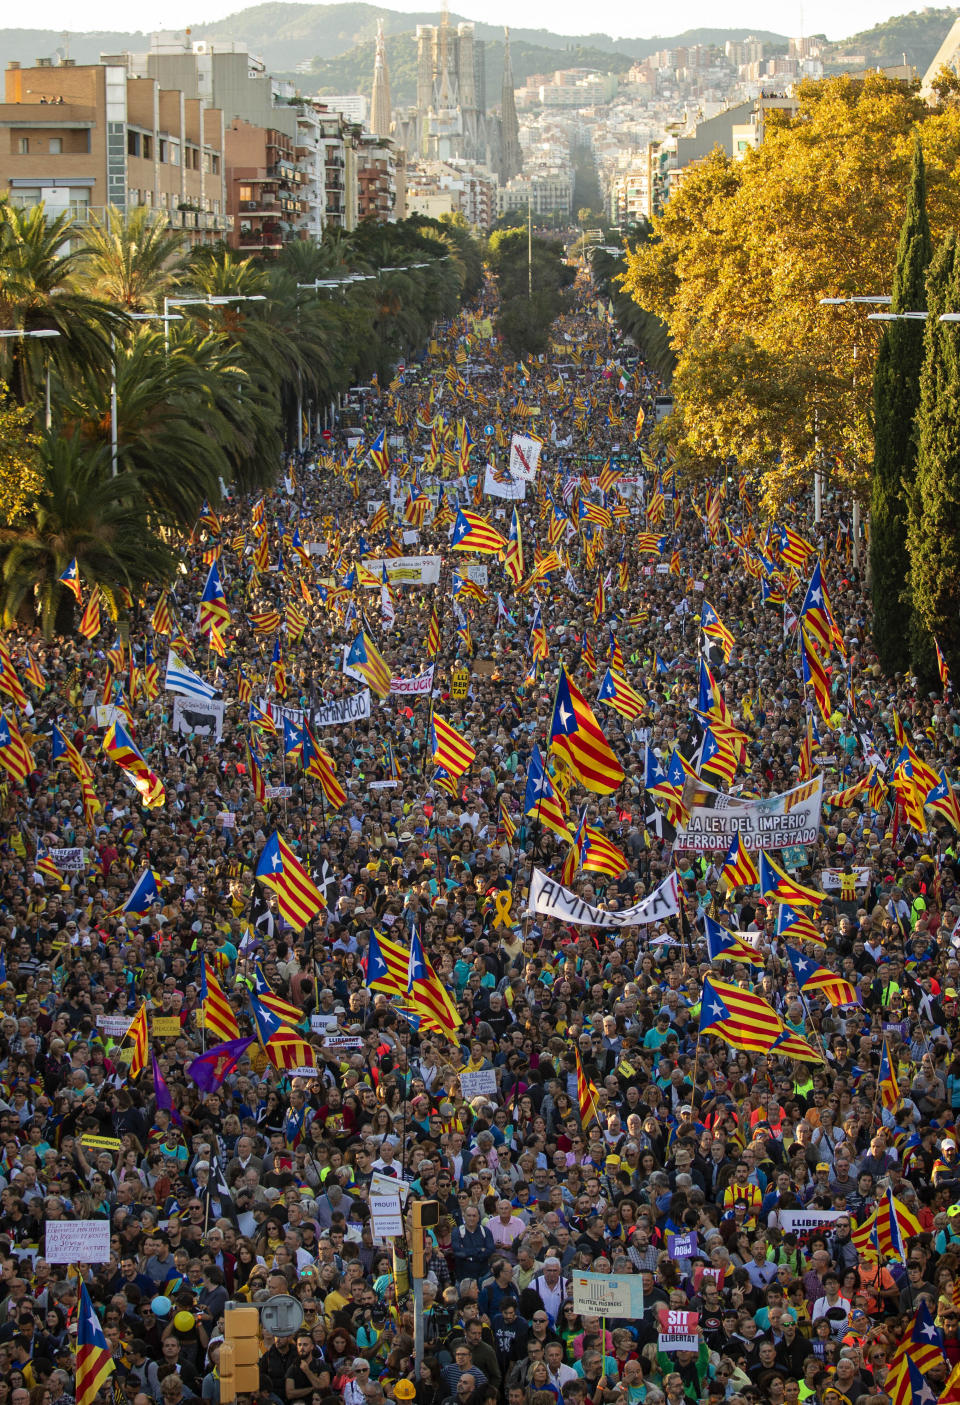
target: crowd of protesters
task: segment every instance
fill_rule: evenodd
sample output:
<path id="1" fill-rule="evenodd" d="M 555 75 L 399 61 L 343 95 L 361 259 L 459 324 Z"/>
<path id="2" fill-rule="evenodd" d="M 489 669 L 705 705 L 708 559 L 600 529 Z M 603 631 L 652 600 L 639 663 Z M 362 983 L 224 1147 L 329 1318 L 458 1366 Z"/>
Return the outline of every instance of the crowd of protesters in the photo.
<path id="1" fill-rule="evenodd" d="M 568 794 L 628 860 L 624 875 L 577 874 L 570 885 L 591 903 L 625 908 L 671 873 L 673 829 L 644 787 L 646 750 L 696 758 L 701 602 L 707 598 L 735 637 L 732 655 L 712 668 L 731 717 L 750 739 L 731 791 L 767 796 L 795 785 L 813 703 L 782 606 L 765 604 L 733 535 L 766 530 L 748 494 L 728 485 L 719 536 L 704 525 L 702 485 L 678 480 L 667 502 L 665 572 L 636 543 L 668 456 L 652 445 L 654 383 L 581 284 L 577 309 L 555 326 L 550 352 L 517 365 L 485 326 L 490 301 L 437 332 L 437 347 L 388 387 L 372 387 L 288 469 L 262 510 L 272 563 L 296 530 L 314 554 L 250 576 L 257 536 L 250 501 L 225 500 L 187 543 L 171 610 L 191 667 L 223 687 L 224 735 L 172 729 L 172 694 L 128 698 L 137 744 L 166 787 L 166 804 L 150 810 L 100 750 L 102 688 L 117 638 L 139 667 L 148 641 L 161 664 L 171 641 L 150 626 L 159 590 L 93 639 L 7 636 L 15 661 L 28 645 L 46 681 L 31 689 L 34 774 L 4 788 L 0 880 L 0 1405 L 71 1405 L 76 1271 L 44 1256 L 51 1222 L 109 1219 L 110 1262 L 79 1265 L 118 1367 L 104 1393 L 141 1405 L 217 1400 L 225 1305 L 292 1293 L 304 1309 L 296 1336 L 264 1340 L 257 1405 L 380 1405 L 386 1398 L 429 1405 L 887 1404 L 889 1362 L 923 1304 L 941 1333 L 942 1361 L 924 1374 L 934 1400 L 960 1357 L 960 1165 L 953 1125 L 959 1105 L 956 835 L 944 824 L 921 836 L 871 789 L 824 811 L 818 840 L 797 858 L 799 879 L 816 887 L 825 869 L 848 877 L 814 916 L 823 943 L 809 950 L 856 986 L 858 1004 L 841 1008 L 800 996 L 768 908 L 751 887 L 722 892 L 716 859 L 677 855 L 687 922 L 595 930 L 524 912 L 531 864 L 557 877 L 567 846 L 523 813 L 531 747 L 547 753 L 557 667 L 562 661 L 590 701 L 627 776 L 613 795 Z M 834 652 L 829 726 L 818 715 L 815 766 L 835 794 L 896 757 L 901 724 L 926 762 L 956 778 L 960 724 L 949 694 L 881 675 L 871 647 L 868 594 L 842 510 L 814 525 L 800 503 L 787 516 L 820 557 L 846 653 Z M 506 535 L 515 504 L 476 492 L 487 460 L 503 465 L 513 431 L 543 439 L 540 475 L 518 507 L 529 576 L 552 510 L 599 494 L 594 480 L 610 457 L 624 481 L 606 499 L 627 509 L 590 542 L 574 521 L 557 545 L 562 567 L 522 595 L 493 557 L 481 594 L 451 600 L 450 527 L 401 521 L 411 487 L 456 496 Z M 320 734 L 348 800 L 334 811 L 269 734 L 262 742 L 266 801 L 251 786 L 246 705 L 237 699 L 237 663 L 265 703 L 276 702 L 270 645 L 249 617 L 294 602 L 307 621 L 302 634 L 280 633 L 290 706 L 312 712 L 361 686 L 342 669 L 359 610 L 395 676 L 412 679 L 426 667 L 430 613 L 440 615 L 433 695 L 374 697 L 370 717 Z M 287 1078 L 256 1043 L 214 1090 L 200 1090 L 187 1069 L 211 1037 L 200 1018 L 202 960 L 215 970 L 245 1034 L 256 962 L 272 990 L 353 1043 L 334 1048 L 312 1031 L 319 1076 Z M 739 1050 L 698 1032 L 706 915 L 754 934 L 766 967 L 744 978 L 824 1057 L 813 1065 Z M 368 988 L 365 955 L 372 929 L 405 934 L 414 926 L 462 1021 L 454 1040 L 410 1023 L 390 996 Z M 424 1363 L 416 1369 L 405 1245 L 376 1237 L 367 1201 L 373 1179 L 440 1205 L 426 1265 Z M 328 912 L 301 933 L 286 926 L 252 871 L 277 828 L 326 896 Z M 377 588 L 343 589 L 361 560 L 397 551 L 444 557 L 439 585 L 401 586 L 386 625 Z M 130 1081 L 115 1028 L 143 1004 L 180 1031 L 150 1040 L 173 1107 L 158 1107 L 149 1073 Z M 571 1281 L 581 1271 L 639 1276 L 643 1314 L 602 1319 L 576 1310 Z M 921 1224 L 899 1258 L 856 1247 L 851 1237 L 890 1189 Z M 476 748 L 476 761 L 451 789 L 438 785 L 427 745 L 431 702 Z M 227 597 L 226 659 L 211 658 L 192 626 L 214 544 Z M 630 722 L 595 699 L 613 638 L 646 712 Z M 89 760 L 101 812 L 88 827 L 76 777 L 50 753 L 56 723 Z M 662 1351 L 659 1308 L 695 1313 L 699 1350 Z M 145 866 L 157 874 L 161 898 L 144 913 L 119 912 Z M 49 877 L 37 855 L 81 848 L 84 866 Z M 575 1056 L 599 1094 L 596 1117 L 582 1119 Z M 884 1038 L 900 1093 L 892 1107 L 877 1089 Z M 531 661 L 529 626 L 539 603 L 549 645 L 546 661 Z M 385 475 L 366 454 L 381 428 L 390 447 Z M 460 1075 L 485 1071 L 488 1092 L 465 1099 Z M 369 528 L 392 483 L 395 506 L 386 531 Z M 830 1212 L 791 1232 L 781 1217 L 795 1210 Z M 465 465 L 454 447 L 465 422 L 474 446 Z M 469 672 L 467 697 L 450 696 L 453 670 Z"/>

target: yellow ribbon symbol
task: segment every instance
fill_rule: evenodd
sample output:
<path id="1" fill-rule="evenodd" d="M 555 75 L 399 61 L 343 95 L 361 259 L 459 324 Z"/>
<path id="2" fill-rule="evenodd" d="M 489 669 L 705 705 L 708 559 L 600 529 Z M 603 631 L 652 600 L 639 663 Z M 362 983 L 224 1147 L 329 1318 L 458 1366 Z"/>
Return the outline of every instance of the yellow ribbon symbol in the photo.
<path id="1" fill-rule="evenodd" d="M 511 911 L 512 903 L 512 889 L 506 889 L 497 892 L 494 901 L 496 912 L 493 923 L 493 927 L 513 927 Z"/>

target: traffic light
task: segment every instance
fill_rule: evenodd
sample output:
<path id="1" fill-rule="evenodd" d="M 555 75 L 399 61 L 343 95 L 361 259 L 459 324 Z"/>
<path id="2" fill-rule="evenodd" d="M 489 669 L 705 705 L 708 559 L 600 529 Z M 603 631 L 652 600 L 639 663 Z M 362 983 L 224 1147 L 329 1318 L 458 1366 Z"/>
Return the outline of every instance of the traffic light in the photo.
<path id="1" fill-rule="evenodd" d="M 432 1200 L 414 1201 L 412 1205 L 412 1244 L 411 1261 L 412 1277 L 420 1279 L 426 1278 L 426 1231 L 437 1226 L 439 1222 L 439 1203 L 433 1199 Z"/>
<path id="2" fill-rule="evenodd" d="M 228 1304 L 224 1312 L 225 1334 L 221 1347 L 219 1366 L 221 1405 L 232 1405 L 238 1394 L 257 1393 L 260 1386 L 260 1318 L 258 1308 L 252 1305 Z"/>

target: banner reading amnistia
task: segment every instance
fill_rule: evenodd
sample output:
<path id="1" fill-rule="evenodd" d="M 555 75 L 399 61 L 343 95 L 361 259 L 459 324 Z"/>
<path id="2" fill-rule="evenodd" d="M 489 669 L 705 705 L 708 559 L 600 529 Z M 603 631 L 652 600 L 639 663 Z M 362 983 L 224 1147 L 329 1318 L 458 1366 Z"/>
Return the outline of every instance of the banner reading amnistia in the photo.
<path id="1" fill-rule="evenodd" d="M 817 843 L 822 805 L 823 777 L 817 776 L 786 792 L 760 799 L 743 799 L 723 793 L 697 779 L 689 779 L 684 788 L 683 801 L 688 813 L 687 823 L 678 830 L 673 848 L 674 852 L 725 853 L 736 835 L 748 851 L 770 850 Z"/>
<path id="2" fill-rule="evenodd" d="M 534 867 L 530 888 L 529 911 L 575 924 L 611 928 L 651 924 L 678 914 L 677 874 L 673 872 L 640 903 L 625 909 L 614 911 L 596 907 L 579 898 L 576 894 Z"/>

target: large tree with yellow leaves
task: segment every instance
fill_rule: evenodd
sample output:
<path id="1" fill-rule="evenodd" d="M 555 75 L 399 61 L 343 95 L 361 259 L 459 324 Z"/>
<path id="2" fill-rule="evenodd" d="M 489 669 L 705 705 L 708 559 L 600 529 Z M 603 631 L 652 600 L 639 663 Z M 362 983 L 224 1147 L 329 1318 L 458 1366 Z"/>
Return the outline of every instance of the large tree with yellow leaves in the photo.
<path id="1" fill-rule="evenodd" d="M 820 298 L 890 293 L 909 181 L 914 134 L 920 130 L 927 167 L 929 219 L 935 236 L 960 223 L 960 110 L 949 92 L 932 108 L 922 102 L 916 88 L 874 74 L 862 81 L 844 77 L 801 84 L 796 118 L 767 110 L 764 142 L 739 162 L 718 151 L 686 172 L 682 184 L 655 221 L 654 240 L 629 252 L 625 285 L 639 304 L 667 321 L 678 360 L 673 386 L 679 408 L 668 424 L 681 464 L 712 469 L 731 454 L 761 477 L 770 509 L 789 495 L 808 490 L 818 459 L 832 484 L 865 500 L 873 455 L 872 374 L 879 338 L 863 307 L 822 307 Z"/>

